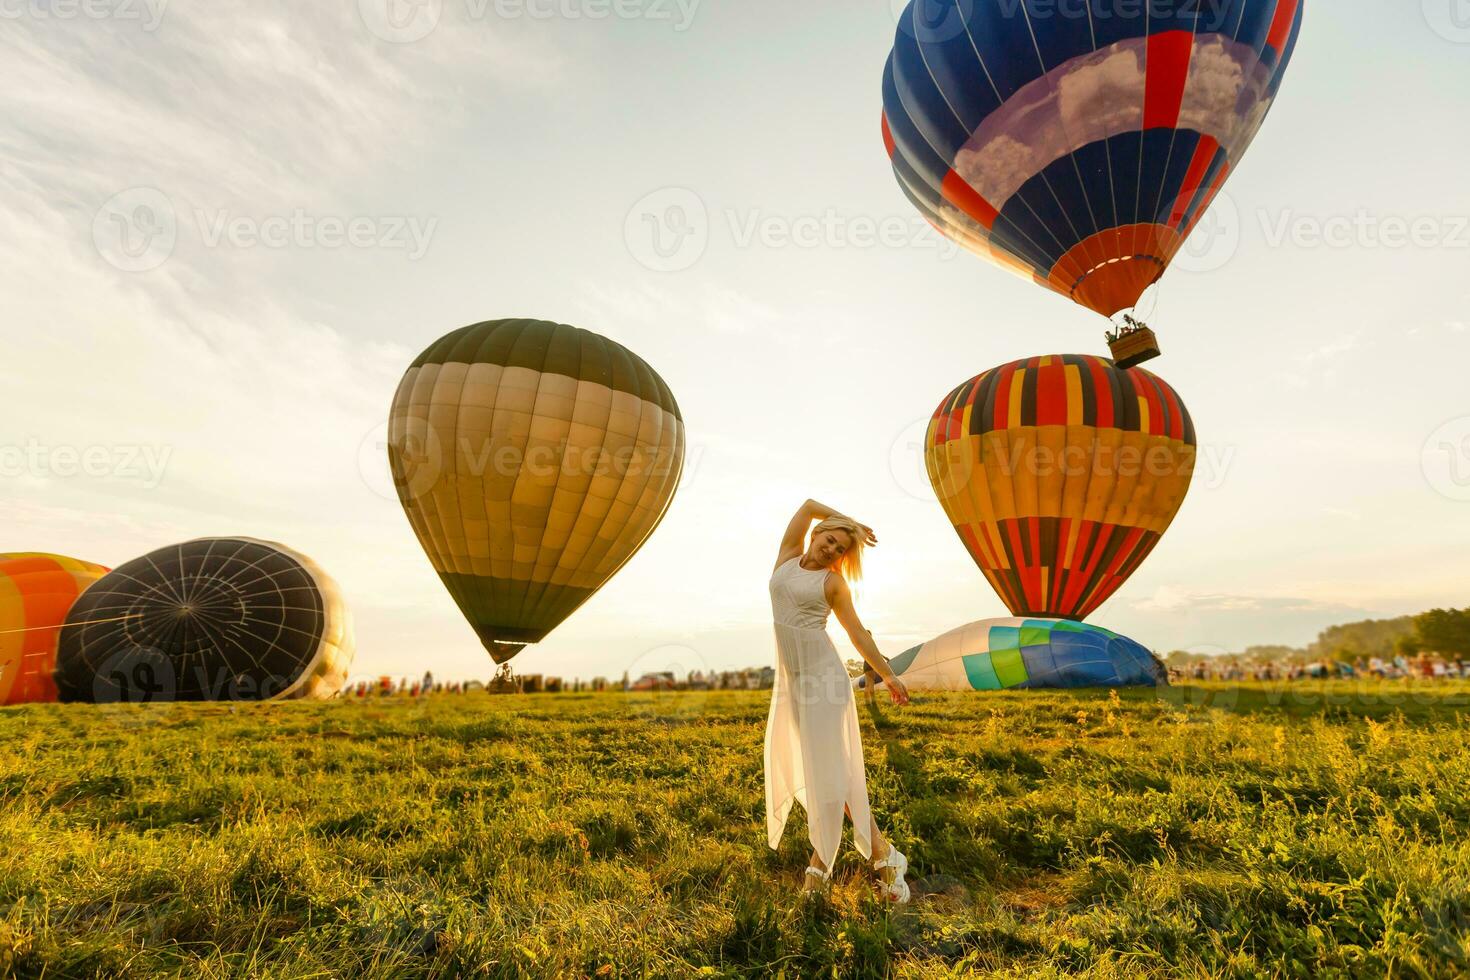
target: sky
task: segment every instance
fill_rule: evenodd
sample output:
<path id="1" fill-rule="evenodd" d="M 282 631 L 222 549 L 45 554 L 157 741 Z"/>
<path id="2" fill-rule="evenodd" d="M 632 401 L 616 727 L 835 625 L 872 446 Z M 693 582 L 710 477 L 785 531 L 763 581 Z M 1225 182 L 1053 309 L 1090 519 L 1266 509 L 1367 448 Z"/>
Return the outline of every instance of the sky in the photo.
<path id="1" fill-rule="evenodd" d="M 441 334 L 477 321 L 522 315 L 577 324 L 633 348 L 670 383 L 689 427 L 686 477 L 664 523 L 620 574 L 558 630 L 515 662 L 520 671 L 584 677 L 760 666 L 774 661 L 767 582 L 786 521 L 811 496 L 876 528 L 858 609 L 889 656 L 969 621 L 1005 614 L 928 489 L 919 445 L 929 414 L 950 389 L 993 365 L 1045 353 L 1103 353 L 1103 320 L 943 242 L 912 211 L 895 183 L 879 137 L 880 79 L 901 4 L 883 0 L 798 4 L 768 0 L 195 0 L 0 0 L 0 332 L 0 529 L 0 550 L 57 552 L 111 565 L 196 536 L 245 535 L 283 542 L 314 557 L 339 580 L 354 611 L 359 652 L 352 673 L 487 677 L 494 668 L 425 559 L 393 493 L 383 449 L 388 404 L 408 362 Z M 1274 113 L 1174 269 L 1142 303 L 1167 352 L 1151 366 L 1187 400 L 1200 436 L 1200 469 L 1177 521 L 1147 563 L 1092 619 L 1161 651 L 1231 652 L 1256 643 L 1305 644 L 1332 623 L 1470 604 L 1470 195 L 1466 183 L 1470 13 L 1463 0 L 1314 0 Z"/>

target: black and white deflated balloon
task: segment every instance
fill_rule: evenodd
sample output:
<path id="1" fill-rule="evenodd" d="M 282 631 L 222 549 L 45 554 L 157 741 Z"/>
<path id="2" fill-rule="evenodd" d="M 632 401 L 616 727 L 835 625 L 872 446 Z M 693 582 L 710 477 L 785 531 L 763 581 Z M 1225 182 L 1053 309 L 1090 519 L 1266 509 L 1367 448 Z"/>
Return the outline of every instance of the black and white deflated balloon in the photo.
<path id="1" fill-rule="evenodd" d="M 74 604 L 61 633 L 55 676 L 61 700 L 77 702 L 246 701 L 294 698 L 330 698 L 342 687 L 355 650 L 350 615 L 334 580 L 309 558 L 277 543 L 235 537 L 201 539 L 163 548 L 123 565 L 101 579 Z"/>

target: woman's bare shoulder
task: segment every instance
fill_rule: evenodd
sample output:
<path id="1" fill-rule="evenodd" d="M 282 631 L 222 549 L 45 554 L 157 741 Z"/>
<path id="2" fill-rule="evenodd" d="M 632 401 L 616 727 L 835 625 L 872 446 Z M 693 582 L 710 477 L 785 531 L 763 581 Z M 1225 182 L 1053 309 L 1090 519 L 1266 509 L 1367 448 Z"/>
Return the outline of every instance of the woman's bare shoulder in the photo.
<path id="1" fill-rule="evenodd" d="M 773 572 L 779 569 L 789 561 L 802 555 L 802 549 L 784 549 L 779 553 L 778 558 L 772 570 Z"/>
<path id="2" fill-rule="evenodd" d="M 829 602 L 838 598 L 851 595 L 847 581 L 839 574 L 829 571 L 824 584 L 824 590 Z"/>

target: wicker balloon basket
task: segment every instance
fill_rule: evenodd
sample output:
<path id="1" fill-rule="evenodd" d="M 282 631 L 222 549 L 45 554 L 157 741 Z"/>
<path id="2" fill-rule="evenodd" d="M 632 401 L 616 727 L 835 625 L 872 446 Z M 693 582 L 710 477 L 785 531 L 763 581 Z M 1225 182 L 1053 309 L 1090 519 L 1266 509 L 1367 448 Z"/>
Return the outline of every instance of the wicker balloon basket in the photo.
<path id="1" fill-rule="evenodd" d="M 1114 362 L 1120 368 L 1126 369 L 1134 367 L 1161 355 L 1157 337 L 1153 330 L 1145 326 L 1141 326 L 1117 336 L 1110 335 L 1109 344 Z"/>

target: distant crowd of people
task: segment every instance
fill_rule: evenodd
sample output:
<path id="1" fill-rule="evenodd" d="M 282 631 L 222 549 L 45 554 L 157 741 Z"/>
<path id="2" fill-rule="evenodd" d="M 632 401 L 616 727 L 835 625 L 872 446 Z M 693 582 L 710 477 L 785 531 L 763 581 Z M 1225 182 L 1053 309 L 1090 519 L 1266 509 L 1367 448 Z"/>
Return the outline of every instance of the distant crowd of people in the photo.
<path id="1" fill-rule="evenodd" d="M 483 689 L 485 685 L 478 682 L 463 682 L 443 683 L 434 681 L 431 673 L 427 673 L 422 680 L 384 677 L 373 681 L 363 680 L 350 684 L 340 692 L 339 697 L 351 699 L 364 699 L 376 697 L 418 697 L 434 694 L 461 694 L 473 689 Z"/>
<path id="2" fill-rule="evenodd" d="M 418 698 L 437 695 L 457 695 L 480 691 L 495 693 L 556 693 L 607 689 L 607 682 L 600 678 L 590 682 L 576 680 L 565 683 L 561 678 L 538 675 L 516 675 L 504 666 L 490 682 L 472 681 L 438 682 L 429 671 L 420 679 L 384 677 L 373 680 L 362 680 L 349 684 L 340 692 L 339 697 L 350 699 L 364 699 L 390 697 Z"/>
<path id="3" fill-rule="evenodd" d="M 1427 655 L 1412 657 L 1399 655 L 1391 658 L 1378 657 L 1360 658 L 1353 662 L 1330 660 L 1310 662 L 1280 661 L 1203 660 L 1170 669 L 1171 679 L 1205 681 L 1293 681 L 1311 679 L 1351 679 L 1355 678 L 1398 679 L 1470 679 L 1470 661 Z"/>
<path id="4" fill-rule="evenodd" d="M 623 689 L 628 691 L 721 690 L 769 690 L 774 686 L 775 670 L 771 667 L 729 671 L 692 671 L 685 680 L 679 680 L 673 672 L 659 672 L 646 674 L 635 681 L 624 680 Z"/>
<path id="5" fill-rule="evenodd" d="M 417 698 L 436 695 L 456 695 L 479 691 L 497 694 L 572 693 L 613 690 L 644 692 L 684 690 L 768 690 L 774 685 L 774 668 L 764 668 L 717 672 L 694 671 L 686 679 L 680 679 L 672 672 L 648 673 L 634 680 L 625 675 L 620 682 L 610 682 L 604 678 L 566 680 L 537 674 L 517 675 L 505 664 L 491 681 L 437 682 L 431 672 L 426 672 L 421 679 L 384 677 L 349 683 L 339 694 L 340 698 L 361 700 L 388 697 Z"/>

